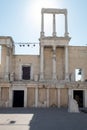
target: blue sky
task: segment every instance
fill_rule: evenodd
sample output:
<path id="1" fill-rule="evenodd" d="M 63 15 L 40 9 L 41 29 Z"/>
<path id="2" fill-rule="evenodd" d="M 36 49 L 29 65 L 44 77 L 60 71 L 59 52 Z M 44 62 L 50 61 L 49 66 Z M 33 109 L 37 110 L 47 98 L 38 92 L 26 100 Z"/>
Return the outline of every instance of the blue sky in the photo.
<path id="1" fill-rule="evenodd" d="M 66 8 L 68 11 L 68 27 L 69 35 L 71 38 L 70 45 L 78 45 L 76 46 L 82 45 L 86 45 L 87 43 L 87 25 L 86 27 L 87 21 L 87 0 L 80 0 L 82 1 L 76 0 L 0 0 L 0 35 L 3 36 L 12 36 L 14 42 L 39 42 L 40 33 L 41 29 L 41 16 L 40 14 L 41 8 Z M 48 35 L 50 35 L 51 29 L 51 25 L 48 25 L 48 24 L 51 19 L 51 16 L 49 16 L 49 19 L 46 27 L 48 26 L 48 30 L 47 28 L 45 29 Z M 61 25 L 61 29 L 57 27 L 57 32 L 59 29 L 61 34 L 62 27 Z M 60 23 L 62 23 L 62 18 L 61 16 Z M 58 20 L 57 21 L 58 23 Z"/>

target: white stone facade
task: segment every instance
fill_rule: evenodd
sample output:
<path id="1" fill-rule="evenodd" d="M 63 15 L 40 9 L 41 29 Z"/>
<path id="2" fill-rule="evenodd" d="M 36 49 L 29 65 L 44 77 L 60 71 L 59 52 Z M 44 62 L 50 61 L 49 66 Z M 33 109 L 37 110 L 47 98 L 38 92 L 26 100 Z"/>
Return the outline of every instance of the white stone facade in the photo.
<path id="1" fill-rule="evenodd" d="M 87 55 L 87 47 L 82 46 L 80 47 L 70 46 L 69 43 L 70 39 L 68 31 L 67 13 L 67 9 L 42 9 L 41 14 L 42 17 L 41 22 L 41 33 L 39 41 L 40 43 L 40 54 L 39 56 L 35 55 L 15 55 L 14 52 L 15 44 L 11 37 L 1 36 L 0 37 L 0 45 L 2 46 L 1 53 L 0 77 L 0 107 L 68 107 L 69 99 L 70 96 L 76 100 L 77 100 L 79 107 L 87 107 L 87 59 L 86 61 Z M 45 36 L 44 27 L 44 15 L 45 13 L 54 15 L 53 16 L 53 29 L 52 36 Z M 58 35 L 57 37 L 56 26 L 56 19 L 55 15 L 63 14 L 65 18 L 65 29 L 64 36 L 59 37 Z M 75 69 L 79 69 L 78 68 L 82 70 L 82 80 L 78 81 L 75 81 Z"/>

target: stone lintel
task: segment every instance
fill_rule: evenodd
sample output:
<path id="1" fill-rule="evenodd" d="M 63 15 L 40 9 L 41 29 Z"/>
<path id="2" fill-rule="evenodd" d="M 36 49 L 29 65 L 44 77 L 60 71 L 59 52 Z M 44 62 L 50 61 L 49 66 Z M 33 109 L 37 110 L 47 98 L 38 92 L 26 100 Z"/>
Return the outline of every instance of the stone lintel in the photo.
<path id="1" fill-rule="evenodd" d="M 56 38 L 52 37 L 45 37 L 40 39 L 40 44 L 44 46 L 55 46 L 53 45 L 58 46 L 63 46 L 63 47 L 69 44 L 69 42 L 71 38 L 69 37 L 54 37 Z"/>
<path id="2" fill-rule="evenodd" d="M 0 36 L 0 45 L 4 45 L 11 48 L 14 46 L 14 42 L 11 36 Z"/>
<path id="3" fill-rule="evenodd" d="M 67 88 L 76 89 L 87 89 L 87 83 L 85 82 L 69 82 L 67 83 L 66 84 Z"/>
<path id="4" fill-rule="evenodd" d="M 42 11 L 40 12 L 44 13 L 48 13 L 51 14 L 49 13 L 54 14 L 66 14 L 67 13 L 67 9 L 60 9 L 48 8 L 42 8 Z"/>

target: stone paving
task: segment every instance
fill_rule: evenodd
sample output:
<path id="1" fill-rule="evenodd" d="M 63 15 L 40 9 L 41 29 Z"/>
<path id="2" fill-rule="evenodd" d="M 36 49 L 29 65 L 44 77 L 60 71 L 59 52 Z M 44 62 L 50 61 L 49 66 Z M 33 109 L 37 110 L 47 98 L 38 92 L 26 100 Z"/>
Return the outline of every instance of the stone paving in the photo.
<path id="1" fill-rule="evenodd" d="M 62 109 L 54 108 L 22 108 L 0 108 L 0 130 L 32 130 L 87 130 L 87 114 L 82 112 L 78 113 L 69 113 L 68 114 L 67 109 L 60 108 Z"/>

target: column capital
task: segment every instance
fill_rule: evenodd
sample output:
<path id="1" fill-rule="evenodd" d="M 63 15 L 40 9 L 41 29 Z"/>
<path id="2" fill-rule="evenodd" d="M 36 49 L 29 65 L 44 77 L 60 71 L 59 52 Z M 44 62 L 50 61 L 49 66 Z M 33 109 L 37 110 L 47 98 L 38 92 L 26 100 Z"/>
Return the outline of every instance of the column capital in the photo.
<path id="1" fill-rule="evenodd" d="M 42 44 L 40 45 L 41 49 L 43 47 L 44 49 L 44 45 Z"/>
<path id="2" fill-rule="evenodd" d="M 67 15 L 68 14 L 66 9 L 64 12 L 64 15 Z"/>
<path id="3" fill-rule="evenodd" d="M 56 45 L 51 46 L 53 47 L 53 50 L 56 50 Z"/>
<path id="4" fill-rule="evenodd" d="M 68 45 L 63 46 L 66 48 L 68 48 Z"/>

